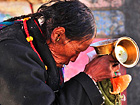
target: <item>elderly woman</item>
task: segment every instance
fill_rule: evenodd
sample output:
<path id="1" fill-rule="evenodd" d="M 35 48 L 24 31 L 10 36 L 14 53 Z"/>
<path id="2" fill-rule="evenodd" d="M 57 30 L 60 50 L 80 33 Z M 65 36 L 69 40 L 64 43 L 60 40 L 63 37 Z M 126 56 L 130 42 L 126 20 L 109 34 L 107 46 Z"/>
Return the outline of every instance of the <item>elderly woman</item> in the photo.
<path id="1" fill-rule="evenodd" d="M 76 0 L 71 1 L 59 1 L 50 6 L 43 5 L 39 8 L 37 13 L 12 18 L 6 21 L 12 21 L 19 20 L 14 24 L 6 27 L 0 30 L 0 81 L 0 104 L 3 105 L 98 105 L 102 104 L 103 99 L 95 84 L 94 83 L 105 79 L 114 77 L 114 71 L 118 70 L 120 65 L 114 66 L 115 61 L 110 55 L 94 58 L 90 63 L 86 65 L 85 70 L 74 77 L 66 83 L 63 82 L 63 76 L 62 69 L 64 64 L 67 65 L 70 61 L 74 62 L 78 56 L 80 52 L 81 52 L 87 49 L 94 39 L 96 35 L 96 31 L 95 22 L 92 12 L 82 3 Z"/>

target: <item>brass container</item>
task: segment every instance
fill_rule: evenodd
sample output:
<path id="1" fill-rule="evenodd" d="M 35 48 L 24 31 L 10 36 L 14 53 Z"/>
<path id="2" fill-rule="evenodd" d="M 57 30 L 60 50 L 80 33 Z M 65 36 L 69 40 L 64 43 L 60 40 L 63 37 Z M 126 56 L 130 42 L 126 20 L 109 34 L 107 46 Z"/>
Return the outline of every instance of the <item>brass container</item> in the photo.
<path id="1" fill-rule="evenodd" d="M 121 37 L 117 39 L 109 39 L 97 42 L 90 45 L 90 46 L 94 47 L 95 50 L 98 55 L 107 55 L 112 54 L 115 59 L 121 64 L 125 67 L 129 68 L 133 67 L 138 63 L 139 59 L 139 49 L 135 41 L 129 37 Z"/>
<path id="2" fill-rule="evenodd" d="M 108 40 L 99 41 L 90 45 L 92 48 L 93 46 L 95 50 L 98 55 L 107 55 L 111 54 L 114 48 L 114 42 L 118 39 L 106 39 Z"/>
<path id="3" fill-rule="evenodd" d="M 115 45 L 114 50 L 114 52 L 112 54 L 120 63 L 121 64 L 125 67 L 129 68 L 133 67 L 138 63 L 139 59 L 139 49 L 136 43 L 132 38 L 128 37 L 122 37 L 120 38 L 116 41 L 114 45 Z M 119 52 L 117 47 L 121 47 L 124 49 L 119 51 L 121 52 Z M 126 52 L 126 57 L 125 55 Z M 124 60 L 121 60 L 122 59 Z"/>

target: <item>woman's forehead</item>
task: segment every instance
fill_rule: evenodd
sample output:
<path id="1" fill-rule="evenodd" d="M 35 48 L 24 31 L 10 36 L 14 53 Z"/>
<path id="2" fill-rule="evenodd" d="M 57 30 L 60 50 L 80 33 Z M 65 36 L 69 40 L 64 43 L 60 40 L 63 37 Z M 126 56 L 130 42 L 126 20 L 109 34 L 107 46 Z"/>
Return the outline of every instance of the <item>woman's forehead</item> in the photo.
<path id="1" fill-rule="evenodd" d="M 87 40 L 83 40 L 85 39 L 79 41 L 75 41 L 73 42 L 73 46 L 77 47 L 77 49 L 83 51 L 87 49 L 94 39 L 95 38 L 91 38 Z"/>

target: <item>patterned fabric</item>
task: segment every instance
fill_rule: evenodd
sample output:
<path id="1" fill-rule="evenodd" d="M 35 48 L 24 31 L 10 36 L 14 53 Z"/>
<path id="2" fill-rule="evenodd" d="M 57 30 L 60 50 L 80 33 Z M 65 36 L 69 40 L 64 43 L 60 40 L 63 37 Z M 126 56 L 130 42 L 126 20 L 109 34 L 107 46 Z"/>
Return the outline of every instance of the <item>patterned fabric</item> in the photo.
<path id="1" fill-rule="evenodd" d="M 0 22 L 0 30 L 5 27 L 19 22 L 21 21 L 13 21 L 11 22 Z"/>
<path id="2" fill-rule="evenodd" d="M 63 87 L 64 83 L 64 66 L 63 68 L 59 68 L 60 77 L 60 81 L 59 86 L 62 87 Z"/>
<path id="3" fill-rule="evenodd" d="M 107 79 L 100 82 L 97 82 L 97 84 L 101 92 L 104 97 L 104 103 L 101 105 L 121 105 L 121 96 L 122 95 L 118 94 L 115 95 L 109 93 L 111 92 L 109 92 L 112 88 L 112 83 L 111 85 L 110 79 Z"/>

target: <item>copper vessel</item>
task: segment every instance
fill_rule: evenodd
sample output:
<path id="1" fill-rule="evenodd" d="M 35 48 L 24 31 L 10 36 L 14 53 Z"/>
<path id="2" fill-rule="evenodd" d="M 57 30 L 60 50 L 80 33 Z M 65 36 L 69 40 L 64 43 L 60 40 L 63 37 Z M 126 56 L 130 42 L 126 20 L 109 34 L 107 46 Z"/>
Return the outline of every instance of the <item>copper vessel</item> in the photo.
<path id="1" fill-rule="evenodd" d="M 112 54 L 115 59 L 117 59 L 117 61 L 125 67 L 129 68 L 133 67 L 138 63 L 139 59 L 139 49 L 136 43 L 132 38 L 128 37 L 121 37 L 117 39 L 109 39 L 97 42 L 90 45 L 90 46 L 94 47 L 95 50 L 98 55 L 104 55 L 108 54 L 106 55 Z"/>

